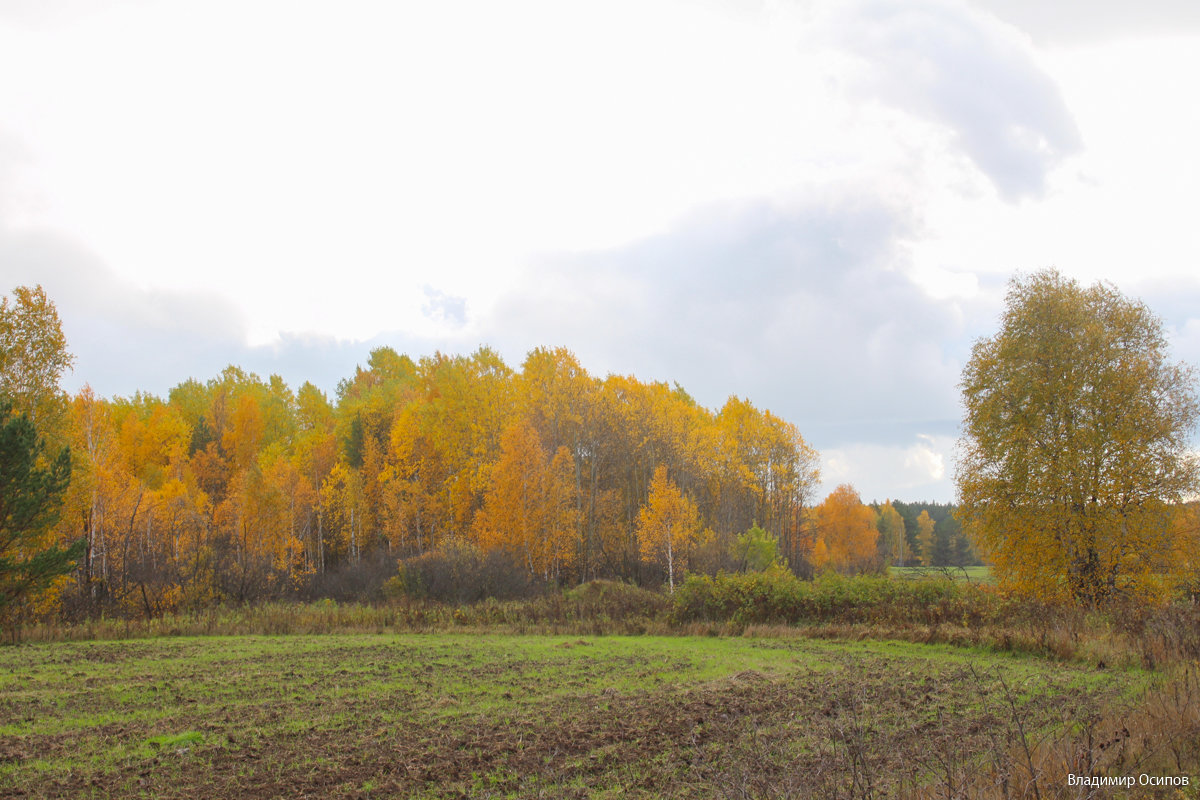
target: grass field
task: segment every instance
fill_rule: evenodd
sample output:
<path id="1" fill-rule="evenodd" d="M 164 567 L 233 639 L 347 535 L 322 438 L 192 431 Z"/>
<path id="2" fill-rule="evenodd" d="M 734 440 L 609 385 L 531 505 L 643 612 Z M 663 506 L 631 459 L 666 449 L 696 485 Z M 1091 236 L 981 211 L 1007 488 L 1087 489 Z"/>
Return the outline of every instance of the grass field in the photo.
<path id="1" fill-rule="evenodd" d="M 930 567 L 914 566 L 900 567 L 892 566 L 887 569 L 890 576 L 901 578 L 918 578 L 946 576 L 956 580 L 986 584 L 990 584 L 994 582 L 991 572 L 991 568 L 987 566 L 949 567 Z"/>
<path id="2" fill-rule="evenodd" d="M 593 637 L 386 633 L 377 635 L 169 637 L 123 641 L 46 643 L 0 648 L 0 797 L 342 797 L 890 797 L 1004 770 L 1015 735 L 1032 736 L 1115 708 L 1150 682 L 1148 674 L 934 645 L 737 637 Z"/>

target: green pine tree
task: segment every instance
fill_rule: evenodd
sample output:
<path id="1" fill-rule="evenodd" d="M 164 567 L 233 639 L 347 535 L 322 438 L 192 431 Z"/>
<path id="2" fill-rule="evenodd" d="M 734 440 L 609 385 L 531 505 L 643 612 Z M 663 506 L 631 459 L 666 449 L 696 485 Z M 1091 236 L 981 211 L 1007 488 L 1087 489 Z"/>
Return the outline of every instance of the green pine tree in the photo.
<path id="1" fill-rule="evenodd" d="M 85 543 L 82 539 L 66 548 L 44 545 L 45 535 L 59 520 L 63 495 L 69 483 L 71 468 L 69 451 L 64 447 L 54 458 L 41 459 L 45 444 L 26 414 L 12 414 L 12 400 L 0 397 L 0 615 L 4 615 L 20 599 L 37 594 L 59 576 L 70 572 L 83 553 Z"/>

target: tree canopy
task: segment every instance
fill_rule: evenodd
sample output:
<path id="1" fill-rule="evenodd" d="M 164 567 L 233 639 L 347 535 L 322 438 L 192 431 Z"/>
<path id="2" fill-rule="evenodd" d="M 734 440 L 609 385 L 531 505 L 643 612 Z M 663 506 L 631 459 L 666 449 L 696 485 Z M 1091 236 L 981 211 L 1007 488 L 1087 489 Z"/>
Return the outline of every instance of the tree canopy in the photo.
<path id="1" fill-rule="evenodd" d="M 835 489 L 812 512 L 815 524 L 812 563 L 816 568 L 826 568 L 846 572 L 879 569 L 882 563 L 878 547 L 880 535 L 875 523 L 875 512 L 863 504 L 857 490 L 849 484 L 842 484 Z"/>
<path id="2" fill-rule="evenodd" d="M 60 550 L 82 535 L 86 546 L 78 570 L 56 599 L 77 614 L 117 613 L 150 616 L 225 600 L 239 602 L 286 596 L 329 596 L 330 586 L 367 598 L 405 561 L 468 545 L 487 563 L 508 563 L 531 582 L 568 583 L 606 577 L 647 582 L 670 581 L 691 565 L 698 533 L 703 532 L 715 569 L 733 567 L 730 543 L 756 520 L 778 540 L 779 554 L 793 564 L 807 564 L 806 510 L 817 481 L 817 455 L 793 425 L 739 397 L 714 410 L 703 407 L 678 386 L 617 375 L 594 377 L 565 348 L 537 348 L 515 369 L 486 346 L 469 355 L 436 354 L 416 359 L 382 346 L 328 397 L 310 383 L 293 390 L 278 375 L 264 378 L 232 365 L 208 380 L 188 379 L 161 397 L 99 398 L 87 386 L 67 403 L 56 386 L 64 352 L 12 347 L 7 364 L 28 362 L 24 353 L 57 352 L 47 373 L 23 368 L 12 374 L 12 386 L 30 386 L 61 408 L 53 425 L 45 415 L 35 425 L 51 452 L 69 445 L 72 458 L 71 482 L 59 502 L 59 522 L 42 538 Z M 39 289 L 17 294 L 18 303 L 53 309 Z M 41 313 L 47 331 L 61 335 L 55 315 Z"/>
<path id="3" fill-rule="evenodd" d="M 1000 582 L 1045 596 L 1099 602 L 1123 593 L 1148 591 L 1153 577 L 1170 569 L 1173 514 L 1199 487 L 1196 457 L 1189 451 L 1189 438 L 1197 420 L 1198 408 L 1191 369 L 1170 362 L 1162 322 L 1142 304 L 1101 283 L 1087 288 L 1051 269 L 1011 281 L 998 333 L 975 344 L 961 381 L 966 416 L 956 479 L 964 525 L 990 558 Z"/>
<path id="4" fill-rule="evenodd" d="M 0 392 L 10 398 L 17 412 L 24 412 L 36 424 L 41 424 L 43 418 L 60 397 L 59 381 L 63 372 L 71 367 L 75 358 L 69 353 L 54 303 L 50 301 L 41 286 L 30 287 L 20 286 L 14 289 L 12 301 L 7 297 L 0 298 Z"/>

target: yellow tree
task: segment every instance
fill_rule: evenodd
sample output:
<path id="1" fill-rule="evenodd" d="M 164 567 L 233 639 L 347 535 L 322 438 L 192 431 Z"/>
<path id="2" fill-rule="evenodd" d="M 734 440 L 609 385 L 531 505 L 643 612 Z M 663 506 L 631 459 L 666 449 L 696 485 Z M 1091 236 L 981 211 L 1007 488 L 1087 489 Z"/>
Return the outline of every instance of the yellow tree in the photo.
<path id="1" fill-rule="evenodd" d="M 818 454 L 803 440 L 795 426 L 766 411 L 761 411 L 745 400 L 731 396 L 715 419 L 696 425 L 697 450 L 708 498 L 708 519 L 718 530 L 728 535 L 760 522 L 779 537 L 782 554 L 796 565 L 806 556 L 802 520 L 818 478 Z"/>
<path id="2" fill-rule="evenodd" d="M 441 532 L 439 505 L 436 497 L 441 477 L 445 472 L 437 452 L 427 436 L 422 435 L 418 410 L 414 404 L 399 413 L 391 430 L 387 464 L 379 477 L 384 506 L 382 510 L 392 545 L 409 554 L 420 554 L 438 545 Z"/>
<path id="3" fill-rule="evenodd" d="M 137 436 L 129 432 L 140 428 L 137 409 L 133 403 L 96 401 L 87 388 L 76 408 L 86 411 L 85 440 L 80 456 L 87 464 L 80 474 L 81 488 L 86 487 L 89 502 L 84 510 L 89 542 L 87 564 L 84 570 L 91 602 L 130 611 L 138 609 L 140 605 L 135 593 L 140 572 L 140 561 L 148 539 L 144 525 L 149 507 L 147 486 L 137 473 L 151 472 L 141 458 L 153 459 L 153 449 L 140 452 L 130 447 L 138 442 Z"/>
<path id="4" fill-rule="evenodd" d="M 897 566 L 904 566 L 912 557 L 911 551 L 907 541 L 907 534 L 904 519 L 889 500 L 880 508 L 878 525 L 883 546 L 891 564 Z"/>
<path id="5" fill-rule="evenodd" d="M 387 346 L 371 351 L 366 369 L 358 367 L 353 378 L 339 383 L 336 425 L 345 463 L 357 473 L 364 497 L 355 521 L 361 532 L 362 555 L 384 542 L 390 547 L 402 540 L 401 532 L 390 525 L 388 518 L 392 498 L 389 494 L 389 441 L 398 416 L 405 413 L 419 393 L 416 363 Z"/>
<path id="6" fill-rule="evenodd" d="M 499 457 L 499 441 L 512 410 L 512 372 L 493 350 L 482 348 L 470 357 L 449 357 L 439 353 L 421 360 L 417 370 L 424 393 L 418 408 L 420 435 L 437 456 L 426 461 L 440 469 L 441 475 L 426 474 L 422 478 L 431 485 L 434 500 L 439 510 L 433 523 L 437 529 L 437 537 L 469 529 L 489 484 L 489 470 Z"/>
<path id="7" fill-rule="evenodd" d="M 560 446 L 547 466 L 544 485 L 544 500 L 543 533 L 541 541 L 541 558 L 546 567 L 546 576 L 557 579 L 562 571 L 573 567 L 576 555 L 579 551 L 580 516 L 574 459 L 566 446 Z"/>
<path id="8" fill-rule="evenodd" d="M 814 511 L 815 529 L 812 561 L 815 568 L 829 568 L 839 571 L 862 571 L 877 567 L 878 554 L 877 545 L 879 534 L 874 523 L 874 514 L 871 509 L 863 504 L 858 493 L 851 485 L 843 484 L 835 489 Z"/>
<path id="9" fill-rule="evenodd" d="M 1174 543 L 1175 551 L 1171 560 L 1173 568 L 1172 587 L 1178 594 L 1189 596 L 1194 600 L 1200 599 L 1200 505 L 1193 502 L 1176 508 L 1173 521 Z"/>
<path id="10" fill-rule="evenodd" d="M 961 381 L 966 416 L 956 477 L 962 523 L 988 557 L 1001 584 L 1042 595 L 1093 603 L 1151 588 L 1156 574 L 1170 568 L 1173 532 L 1168 510 L 1200 491 L 1200 471 L 1189 440 L 1200 413 L 1191 370 L 1168 362 L 1167 341 L 1161 321 L 1143 305 L 1102 284 L 1086 288 L 1050 269 L 1011 282 L 998 334 L 976 342 Z"/>
<path id="11" fill-rule="evenodd" d="M 554 459 L 549 460 L 535 428 L 527 420 L 518 420 L 507 427 L 501 440 L 501 456 L 491 472 L 492 480 L 482 511 L 476 516 L 475 529 L 481 545 L 486 549 L 503 549 L 522 561 L 530 572 L 548 579 L 559 576 L 563 568 L 569 566 L 574 551 L 577 528 L 572 465 L 570 455 L 566 448 L 560 448 Z"/>
<path id="12" fill-rule="evenodd" d="M 305 563 L 305 544 L 302 528 L 303 509 L 298 507 L 298 503 L 307 501 L 305 478 L 282 447 L 274 446 L 261 458 L 262 473 L 272 512 L 268 529 L 268 547 L 273 555 L 275 572 L 286 575 L 294 586 L 298 577 L 308 572 Z"/>
<path id="13" fill-rule="evenodd" d="M 339 461 L 331 470 L 321 489 L 321 500 L 325 515 L 325 543 L 326 559 L 344 560 L 356 564 L 360 560 L 363 542 L 364 497 L 360 472 Z"/>
<path id="14" fill-rule="evenodd" d="M 644 559 L 656 561 L 666 566 L 670 588 L 673 593 L 676 562 L 686 559 L 696 541 L 700 528 L 699 514 L 695 505 L 668 477 L 666 466 L 660 465 L 654 472 L 647 501 L 638 514 L 636 532 L 641 554 Z"/>
<path id="15" fill-rule="evenodd" d="M 555 451 L 564 444 L 574 450 L 579 448 L 588 396 L 597 386 L 569 350 L 560 347 L 555 349 L 538 348 L 528 353 L 516 382 L 517 402 L 523 413 L 534 425 L 548 449 Z"/>
<path id="16" fill-rule="evenodd" d="M 175 606 L 181 594 L 178 564 L 178 524 L 186 519 L 178 514 L 187 491 L 179 483 L 183 474 L 190 432 L 178 410 L 150 395 L 137 394 L 131 400 L 114 402 L 114 414 L 119 423 L 120 447 L 129 494 L 139 500 L 132 507 L 121 547 L 121 593 L 126 608 L 148 616 L 155 616 Z"/>
<path id="17" fill-rule="evenodd" d="M 299 573 L 324 573 L 326 551 L 324 531 L 325 523 L 321 489 L 337 461 L 337 447 L 333 409 L 324 394 L 311 383 L 306 382 L 297 393 L 297 414 L 298 432 L 291 448 L 291 455 L 298 477 L 293 486 L 294 495 L 290 502 L 298 519 L 299 537 L 304 544 L 305 563 L 298 568 Z"/>
<path id="18" fill-rule="evenodd" d="M 214 589 L 213 582 L 196 573 L 197 562 L 203 560 L 206 544 L 205 537 L 211 517 L 207 505 L 207 499 L 186 473 L 183 478 L 171 477 L 153 493 L 150 505 L 157 542 L 156 551 L 164 556 L 157 565 L 151 560 L 142 582 L 143 610 L 152 615 L 158 612 L 173 610 L 186 601 L 210 596 Z"/>
<path id="19" fill-rule="evenodd" d="M 624 503 L 626 519 L 634 519 L 650 490 L 650 486 L 656 467 L 663 466 L 669 470 L 676 485 L 691 497 L 698 487 L 693 455 L 698 422 L 708 414 L 677 386 L 674 390 L 665 383 L 643 383 L 632 377 L 610 375 L 601 386 L 601 413 L 606 417 L 603 450 L 603 458 L 612 466 L 607 481 Z M 642 549 L 635 530 L 626 523 L 615 544 L 625 565 L 625 574 L 635 574 Z M 602 536 L 598 542 L 603 549 L 607 546 Z"/>
<path id="20" fill-rule="evenodd" d="M 222 435 L 222 445 L 225 452 L 229 454 L 235 471 L 245 471 L 255 465 L 264 430 L 264 422 L 261 407 L 256 397 L 250 394 L 243 394 L 237 400 L 228 426 Z"/>
<path id="21" fill-rule="evenodd" d="M 922 510 L 917 519 L 917 540 L 919 548 L 919 556 L 923 567 L 932 565 L 935 546 L 934 531 L 935 523 L 926 510 Z"/>
<path id="22" fill-rule="evenodd" d="M 14 290 L 12 303 L 7 296 L 0 299 L 0 393 L 11 398 L 14 413 L 25 413 L 43 436 L 52 436 L 56 440 L 58 431 L 54 429 L 67 405 L 58 384 L 62 373 L 73 365 L 74 358 L 68 351 L 55 306 L 40 285 L 33 287 L 20 286 Z"/>
<path id="23" fill-rule="evenodd" d="M 486 496 L 482 513 L 476 517 L 475 526 L 480 545 L 487 550 L 502 549 L 521 559 L 532 574 L 538 572 L 533 562 L 533 544 L 541 525 L 540 517 L 543 503 L 542 490 L 545 455 L 536 430 L 526 421 L 520 420 L 507 428 L 502 438 L 500 458 L 491 471 L 492 481 Z"/>
<path id="24" fill-rule="evenodd" d="M 105 480 L 109 465 L 119 460 L 117 436 L 112 424 L 107 403 L 96 396 L 90 386 L 85 385 L 73 401 L 70 414 L 71 444 L 74 460 L 73 477 L 66 500 L 68 512 L 63 519 L 69 531 L 82 530 L 85 536 L 86 548 L 80 576 L 85 603 L 92 607 L 100 601 L 108 576 L 106 530 L 104 515 L 107 496 Z"/>

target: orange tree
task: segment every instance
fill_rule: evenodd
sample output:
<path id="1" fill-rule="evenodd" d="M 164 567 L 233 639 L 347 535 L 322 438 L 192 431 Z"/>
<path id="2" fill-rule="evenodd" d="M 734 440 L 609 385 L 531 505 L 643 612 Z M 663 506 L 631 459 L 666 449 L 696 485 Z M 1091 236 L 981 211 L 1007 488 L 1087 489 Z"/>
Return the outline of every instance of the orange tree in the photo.
<path id="1" fill-rule="evenodd" d="M 871 508 L 863 504 L 857 491 L 852 485 L 842 484 L 830 493 L 813 511 L 814 539 L 812 562 L 817 569 L 831 569 L 841 572 L 873 571 L 881 567 L 878 549 L 879 532 L 875 524 L 875 515 Z"/>

